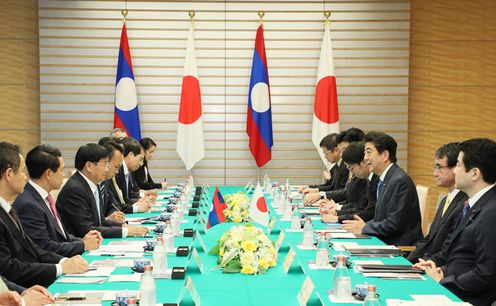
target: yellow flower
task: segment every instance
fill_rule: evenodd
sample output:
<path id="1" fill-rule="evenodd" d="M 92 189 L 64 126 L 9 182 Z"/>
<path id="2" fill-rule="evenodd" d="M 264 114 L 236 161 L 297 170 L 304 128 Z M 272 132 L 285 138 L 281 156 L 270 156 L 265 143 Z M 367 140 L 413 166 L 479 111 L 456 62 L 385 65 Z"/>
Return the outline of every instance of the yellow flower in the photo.
<path id="1" fill-rule="evenodd" d="M 270 262 L 270 266 L 273 267 L 277 266 L 276 265 L 276 261 L 275 260 L 271 260 Z"/>
<path id="2" fill-rule="evenodd" d="M 234 206 L 238 206 L 239 204 L 239 200 L 236 199 L 232 201 L 232 205 Z"/>
<path id="3" fill-rule="evenodd" d="M 259 260 L 259 266 L 265 269 L 269 268 L 270 264 L 268 261 L 263 260 Z"/>
<path id="4" fill-rule="evenodd" d="M 248 216 L 248 212 L 247 211 L 243 211 L 242 214 L 245 218 L 246 217 Z"/>
<path id="5" fill-rule="evenodd" d="M 255 256 L 253 252 L 245 252 L 240 255 L 240 261 L 242 265 L 242 266 L 251 265 L 253 264 L 255 260 Z"/>
<path id="6" fill-rule="evenodd" d="M 249 252 L 255 251 L 257 248 L 256 244 L 253 242 L 249 240 L 244 240 L 246 241 L 241 242 L 241 247 L 242 247 L 244 251 Z"/>
<path id="7" fill-rule="evenodd" d="M 226 209 L 223 211 L 225 216 L 228 217 L 231 215 L 231 211 L 227 209 Z"/>
<path id="8" fill-rule="evenodd" d="M 246 265 L 241 269 L 241 273 L 244 274 L 254 274 L 255 270 L 253 266 L 251 265 Z"/>
<path id="9" fill-rule="evenodd" d="M 234 222 L 238 223 L 242 222 L 242 217 L 238 215 L 234 217 L 233 220 Z"/>

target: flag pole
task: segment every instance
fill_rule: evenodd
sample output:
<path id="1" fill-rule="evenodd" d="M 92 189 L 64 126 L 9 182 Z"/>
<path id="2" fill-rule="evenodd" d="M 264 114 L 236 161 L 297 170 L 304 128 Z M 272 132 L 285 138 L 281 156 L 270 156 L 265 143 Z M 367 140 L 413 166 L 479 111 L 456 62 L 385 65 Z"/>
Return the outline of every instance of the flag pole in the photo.
<path id="1" fill-rule="evenodd" d="M 262 25 L 263 25 L 263 18 L 265 14 L 265 12 L 263 11 L 258 11 L 259 20 L 259 24 Z M 260 167 L 257 167 L 257 184 L 259 184 L 260 180 Z"/>
<path id="2" fill-rule="evenodd" d="M 330 24 L 330 21 L 331 11 L 324 11 L 325 20 L 324 23 L 326 26 L 326 24 Z M 323 160 L 322 165 L 322 171 L 329 171 L 329 170 Z M 322 180 L 323 178 L 323 172 L 322 174 Z M 325 26 L 324 27 L 324 32 L 325 30 Z"/>

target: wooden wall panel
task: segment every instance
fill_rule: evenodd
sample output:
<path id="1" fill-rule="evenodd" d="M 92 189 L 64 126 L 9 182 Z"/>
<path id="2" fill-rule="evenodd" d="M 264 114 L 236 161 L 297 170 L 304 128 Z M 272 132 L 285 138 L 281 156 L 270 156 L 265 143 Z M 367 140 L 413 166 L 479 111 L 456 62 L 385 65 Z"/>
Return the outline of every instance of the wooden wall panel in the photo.
<path id="1" fill-rule="evenodd" d="M 439 194 L 446 191 L 436 187 L 432 175 L 435 150 L 444 143 L 478 137 L 496 138 L 496 104 L 494 100 L 496 93 L 496 20 L 493 15 L 496 10 L 496 2 L 491 0 L 460 1 L 444 0 L 435 1 L 421 0 L 413 0 L 411 7 L 411 30 L 410 47 L 408 161 L 410 173 L 416 183 L 426 185 L 432 188 L 428 206 L 428 219 L 433 219 Z"/>
<path id="2" fill-rule="evenodd" d="M 21 145 L 25 154 L 33 146 L 39 143 L 40 139 L 39 72 L 38 27 L 38 6 L 36 0 L 17 1 L 13 0 L 3 0 L 0 12 L 0 40 L 2 44 L 0 51 L 0 66 L 3 70 L 0 74 L 0 99 L 2 114 L 0 122 L 0 141 L 9 141 Z"/>
<path id="3" fill-rule="evenodd" d="M 195 167 L 194 174 L 200 178 L 210 178 L 212 184 L 245 184 L 248 178 L 257 177 L 257 168 L 248 149 L 248 140 L 245 132 L 247 97 L 255 34 L 258 23 L 257 11 L 265 10 L 264 27 L 272 97 L 274 137 L 273 159 L 262 169 L 279 181 L 291 176 L 294 183 L 309 183 L 320 181 L 321 161 L 310 139 L 315 84 L 324 23 L 323 10 L 332 10 L 331 30 L 338 86 L 341 130 L 354 126 L 366 130 L 379 129 L 392 133 L 400 142 L 399 161 L 405 167 L 407 161 L 409 10 L 409 0 L 381 1 L 206 1 L 192 0 L 188 1 L 128 1 L 129 12 L 127 25 L 138 95 L 143 135 L 157 139 L 158 148 L 155 160 L 151 162 L 152 173 L 158 177 L 166 176 L 173 182 L 184 179 L 186 172 L 175 150 L 177 119 L 186 39 L 189 23 L 187 10 L 196 10 L 195 26 L 196 51 L 204 114 L 206 157 Z M 62 147 L 67 166 L 71 167 L 77 146 L 106 135 L 112 126 L 115 73 L 120 32 L 122 24 L 120 10 L 125 7 L 122 1 L 83 1 L 41 0 L 39 12 L 40 33 L 41 123 L 43 141 Z"/>

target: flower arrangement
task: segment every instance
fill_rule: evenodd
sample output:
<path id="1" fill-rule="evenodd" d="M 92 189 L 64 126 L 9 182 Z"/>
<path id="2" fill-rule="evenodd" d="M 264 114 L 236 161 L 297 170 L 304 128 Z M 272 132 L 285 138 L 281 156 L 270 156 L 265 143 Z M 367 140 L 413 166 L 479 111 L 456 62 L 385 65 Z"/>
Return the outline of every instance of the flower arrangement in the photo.
<path id="1" fill-rule="evenodd" d="M 221 236 L 217 244 L 210 250 L 209 255 L 219 255 L 218 268 L 222 269 L 224 273 L 261 274 L 266 273 L 269 268 L 276 265 L 277 254 L 272 243 L 260 228 L 255 227 L 248 223 L 238 226 L 234 226 Z"/>
<path id="2" fill-rule="evenodd" d="M 250 203 L 250 198 L 244 193 L 240 191 L 240 192 L 232 194 L 227 194 L 223 197 L 227 207 L 223 212 L 225 217 L 226 217 L 226 221 L 239 223 L 244 222 L 249 222 L 249 216 L 248 211 Z"/>

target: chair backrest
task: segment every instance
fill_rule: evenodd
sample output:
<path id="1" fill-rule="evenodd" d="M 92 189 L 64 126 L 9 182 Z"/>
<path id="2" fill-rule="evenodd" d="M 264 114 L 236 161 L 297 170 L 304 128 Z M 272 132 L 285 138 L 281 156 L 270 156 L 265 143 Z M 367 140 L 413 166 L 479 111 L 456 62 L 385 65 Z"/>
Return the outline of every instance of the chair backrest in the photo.
<path id="1" fill-rule="evenodd" d="M 422 230 L 424 235 L 426 235 L 427 231 L 427 227 L 426 208 L 428 200 L 428 197 L 429 189 L 427 186 L 417 185 L 416 188 L 419 200 L 419 205 L 421 214 Z"/>

